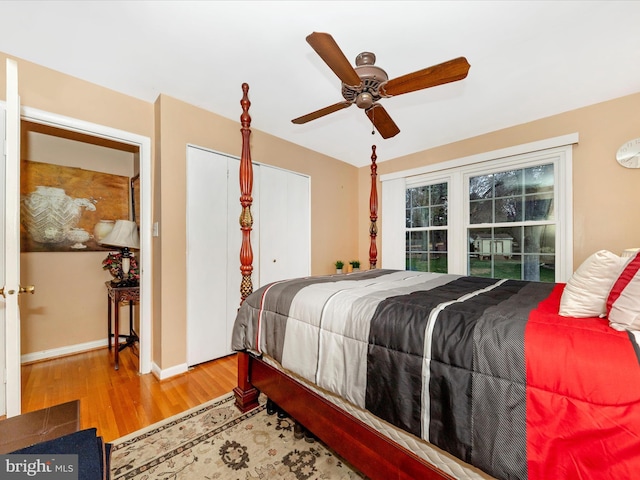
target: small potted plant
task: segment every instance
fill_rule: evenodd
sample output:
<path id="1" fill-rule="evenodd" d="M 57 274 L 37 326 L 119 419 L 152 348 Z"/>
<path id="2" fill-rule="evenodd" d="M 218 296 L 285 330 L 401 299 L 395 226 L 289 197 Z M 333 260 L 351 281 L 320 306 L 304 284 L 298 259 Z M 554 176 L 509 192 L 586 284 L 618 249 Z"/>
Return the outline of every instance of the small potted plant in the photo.
<path id="1" fill-rule="evenodd" d="M 340 260 L 339 260 L 335 262 L 336 272 L 338 274 L 342 273 L 343 272 L 344 262 Z"/>
<path id="2" fill-rule="evenodd" d="M 354 260 L 349 262 L 352 268 L 352 271 L 359 271 L 360 269 L 360 263 L 358 260 Z"/>

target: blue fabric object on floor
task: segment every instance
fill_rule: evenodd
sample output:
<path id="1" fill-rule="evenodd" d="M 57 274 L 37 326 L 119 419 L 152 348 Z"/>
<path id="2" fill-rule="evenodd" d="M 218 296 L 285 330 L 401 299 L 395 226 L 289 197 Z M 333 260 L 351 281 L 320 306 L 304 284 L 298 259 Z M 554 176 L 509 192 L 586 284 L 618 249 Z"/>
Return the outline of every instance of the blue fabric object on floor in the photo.
<path id="1" fill-rule="evenodd" d="M 94 427 L 76 432 L 51 440 L 35 444 L 31 446 L 12 452 L 12 454 L 41 454 L 45 455 L 52 454 L 78 454 L 78 480 L 108 480 L 110 476 L 109 464 L 111 447 L 110 444 L 105 444 L 102 438 L 97 436 L 97 431 Z"/>

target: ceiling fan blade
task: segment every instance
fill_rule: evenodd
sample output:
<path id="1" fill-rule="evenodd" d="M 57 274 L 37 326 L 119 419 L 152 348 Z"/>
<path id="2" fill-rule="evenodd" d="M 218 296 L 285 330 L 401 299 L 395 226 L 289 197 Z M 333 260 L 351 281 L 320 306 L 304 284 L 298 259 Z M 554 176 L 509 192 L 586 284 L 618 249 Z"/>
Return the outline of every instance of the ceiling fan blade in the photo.
<path id="1" fill-rule="evenodd" d="M 385 109 L 380 104 L 375 104 L 365 111 L 368 117 L 383 138 L 386 139 L 393 137 L 400 132 L 399 128 L 391 118 Z"/>
<path id="2" fill-rule="evenodd" d="M 353 103 L 344 101 L 332 105 L 294 119 L 293 118 L 292 123 L 297 124 L 303 124 L 348 107 Z"/>
<path id="3" fill-rule="evenodd" d="M 358 87 L 361 83 L 360 78 L 351 64 L 347 59 L 342 51 L 330 34 L 317 32 L 307 35 L 306 40 L 316 52 L 338 77 L 344 83 L 350 86 Z"/>
<path id="4" fill-rule="evenodd" d="M 466 58 L 460 57 L 425 69 L 392 79 L 388 81 L 380 87 L 380 95 L 384 97 L 394 96 L 440 85 L 464 79 L 467 76 L 470 66 Z"/>

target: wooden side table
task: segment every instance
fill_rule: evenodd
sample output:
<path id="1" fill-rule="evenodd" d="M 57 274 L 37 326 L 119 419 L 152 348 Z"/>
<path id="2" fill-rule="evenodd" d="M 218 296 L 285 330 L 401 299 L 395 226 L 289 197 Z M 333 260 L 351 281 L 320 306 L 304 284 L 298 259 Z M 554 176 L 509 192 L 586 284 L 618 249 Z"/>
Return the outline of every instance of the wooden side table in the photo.
<path id="1" fill-rule="evenodd" d="M 139 286 L 126 286 L 121 287 L 113 284 L 107 280 L 106 284 L 108 296 L 107 298 L 108 304 L 108 341 L 109 351 L 112 347 L 112 336 L 115 340 L 114 355 L 114 361 L 115 369 L 119 370 L 119 351 L 132 345 L 139 340 L 133 325 L 133 303 L 139 303 Z M 128 302 L 129 306 L 130 329 L 128 335 L 120 334 L 119 315 L 120 305 L 126 302 Z M 114 327 L 113 334 L 111 329 L 112 319 L 112 302 L 115 308 L 113 323 Z M 126 342 L 121 345 L 119 340 L 122 337 L 126 338 Z"/>

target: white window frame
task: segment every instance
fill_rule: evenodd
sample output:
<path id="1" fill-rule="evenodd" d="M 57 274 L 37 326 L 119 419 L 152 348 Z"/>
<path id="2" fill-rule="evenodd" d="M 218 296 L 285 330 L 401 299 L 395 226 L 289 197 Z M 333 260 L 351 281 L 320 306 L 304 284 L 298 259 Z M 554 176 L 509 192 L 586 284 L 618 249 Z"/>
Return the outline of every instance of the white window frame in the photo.
<path id="1" fill-rule="evenodd" d="M 405 188 L 448 181 L 449 185 L 448 233 L 449 273 L 467 275 L 467 252 L 466 243 L 469 211 L 468 200 L 468 176 L 550 163 L 554 163 L 554 195 L 556 222 L 556 282 L 567 282 L 573 271 L 573 233 L 572 146 L 578 142 L 578 133 L 563 136 L 463 158 L 410 170 L 380 176 L 382 187 L 382 235 L 382 268 L 405 270 Z"/>

